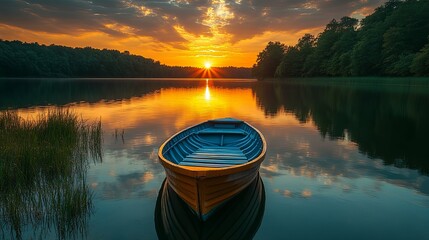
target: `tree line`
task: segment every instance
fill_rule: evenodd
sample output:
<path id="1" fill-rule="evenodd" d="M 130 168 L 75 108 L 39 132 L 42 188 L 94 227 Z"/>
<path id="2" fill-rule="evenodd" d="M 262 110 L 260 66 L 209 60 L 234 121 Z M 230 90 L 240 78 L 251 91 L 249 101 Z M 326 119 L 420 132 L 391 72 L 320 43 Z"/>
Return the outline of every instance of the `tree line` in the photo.
<path id="1" fill-rule="evenodd" d="M 127 51 L 122 52 L 115 50 L 104 49 L 100 50 L 91 47 L 77 48 L 55 45 L 41 45 L 37 43 L 27 43 L 19 41 L 8 41 L 0 39 L 0 77 L 173 77 L 177 78 L 200 77 L 248 78 L 251 77 L 251 68 L 224 67 L 214 68 L 210 71 L 194 67 L 168 66 L 149 58 L 131 54 Z M 215 71 L 216 75 L 210 74 Z"/>
<path id="2" fill-rule="evenodd" d="M 316 37 L 310 34 L 305 34 L 295 46 L 287 46 L 279 42 L 269 42 L 265 49 L 258 54 L 257 60 L 252 69 L 252 74 L 259 79 L 278 77 L 279 78 L 294 77 L 331 76 L 429 76 L 429 0 L 390 0 L 383 5 L 375 9 L 374 13 L 361 20 L 349 17 L 344 17 L 339 20 L 334 19 L 326 25 L 325 30 Z"/>

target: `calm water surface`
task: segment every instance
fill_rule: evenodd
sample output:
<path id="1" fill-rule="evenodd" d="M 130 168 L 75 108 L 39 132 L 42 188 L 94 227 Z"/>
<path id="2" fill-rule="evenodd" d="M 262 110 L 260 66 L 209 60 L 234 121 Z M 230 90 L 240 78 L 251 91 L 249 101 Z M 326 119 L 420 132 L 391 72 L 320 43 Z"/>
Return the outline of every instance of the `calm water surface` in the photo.
<path id="1" fill-rule="evenodd" d="M 0 80 L 0 110 L 17 109 L 22 116 L 32 116 L 50 107 L 68 106 L 87 120 L 101 119 L 104 133 L 103 162 L 89 166 L 87 181 L 94 193 L 94 212 L 90 217 L 85 237 L 89 239 L 157 239 L 154 217 L 156 202 L 165 174 L 157 158 L 158 148 L 163 141 L 181 129 L 208 119 L 227 117 L 243 119 L 261 130 L 268 143 L 268 151 L 260 171 L 265 188 L 265 209 L 259 229 L 253 239 L 429 239 L 429 88 L 427 82 L 412 84 L 375 84 L 350 82 L 346 84 L 335 83 L 325 86 L 310 84 L 257 82 L 253 80 L 172 80 L 82 79 L 18 80 Z M 53 232 L 49 237 L 56 238 Z"/>

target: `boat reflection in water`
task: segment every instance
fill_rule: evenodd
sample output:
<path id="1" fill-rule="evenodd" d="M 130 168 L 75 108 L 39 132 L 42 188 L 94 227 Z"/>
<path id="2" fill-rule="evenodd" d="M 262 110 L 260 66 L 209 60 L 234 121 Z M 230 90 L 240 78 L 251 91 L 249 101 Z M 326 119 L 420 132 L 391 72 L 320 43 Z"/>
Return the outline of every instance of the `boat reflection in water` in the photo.
<path id="1" fill-rule="evenodd" d="M 258 230 L 264 214 L 265 204 L 265 189 L 261 178 L 259 175 L 251 184 L 238 194 L 221 206 L 205 221 L 201 221 L 195 213 L 177 194 L 169 185 L 168 180 L 164 180 L 158 195 L 155 212 L 155 222 L 157 234 L 159 239 L 184 239 L 188 240 L 193 239 L 252 239 Z"/>

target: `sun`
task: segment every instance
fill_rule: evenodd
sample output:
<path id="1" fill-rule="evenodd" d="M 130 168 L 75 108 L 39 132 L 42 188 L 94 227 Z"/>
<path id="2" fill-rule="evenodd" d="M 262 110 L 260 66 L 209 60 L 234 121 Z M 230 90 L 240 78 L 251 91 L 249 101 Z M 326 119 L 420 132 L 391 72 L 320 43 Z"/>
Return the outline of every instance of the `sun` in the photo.
<path id="1" fill-rule="evenodd" d="M 211 67 L 211 62 L 205 62 L 204 65 L 205 69 L 210 69 Z"/>

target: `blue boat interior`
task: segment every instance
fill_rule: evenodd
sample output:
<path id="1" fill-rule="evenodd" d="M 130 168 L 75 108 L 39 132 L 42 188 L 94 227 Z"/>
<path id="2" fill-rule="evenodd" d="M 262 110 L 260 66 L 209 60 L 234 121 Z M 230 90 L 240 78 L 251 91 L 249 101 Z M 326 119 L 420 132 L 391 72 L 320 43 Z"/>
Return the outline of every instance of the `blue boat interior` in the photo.
<path id="1" fill-rule="evenodd" d="M 262 140 L 257 131 L 242 121 L 231 118 L 224 118 L 222 119 L 211 120 L 188 129 L 180 133 L 170 140 L 165 146 L 162 153 L 166 159 L 176 164 L 185 166 L 206 167 L 211 167 L 218 168 L 244 164 L 258 156 L 262 150 L 263 146 Z"/>

